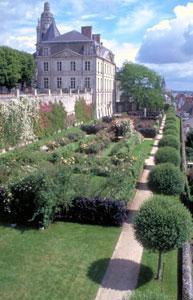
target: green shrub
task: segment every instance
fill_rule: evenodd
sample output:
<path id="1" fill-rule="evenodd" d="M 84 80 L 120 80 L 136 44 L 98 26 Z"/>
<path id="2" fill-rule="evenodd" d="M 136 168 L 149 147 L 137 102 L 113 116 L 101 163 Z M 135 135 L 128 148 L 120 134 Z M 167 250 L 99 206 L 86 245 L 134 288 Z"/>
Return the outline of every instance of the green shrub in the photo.
<path id="1" fill-rule="evenodd" d="M 62 209 L 69 207 L 74 197 L 74 193 L 71 189 L 70 182 L 71 174 L 69 169 L 64 168 L 59 170 L 52 169 L 42 172 L 37 172 L 20 179 L 9 185 L 10 194 L 9 198 L 6 199 L 5 204 L 7 206 L 10 213 L 9 216 L 11 222 L 15 222 L 20 224 L 31 225 L 43 226 L 47 227 L 54 219 L 56 214 Z"/>
<path id="2" fill-rule="evenodd" d="M 165 136 L 161 139 L 159 143 L 159 147 L 166 147 L 164 146 L 172 147 L 178 150 L 180 149 L 180 144 L 179 139 L 178 139 L 175 137 L 171 135 L 167 135 Z"/>
<path id="3" fill-rule="evenodd" d="M 137 292 L 133 293 L 131 297 L 128 298 L 128 300 L 170 300 L 170 298 L 166 295 L 162 293 L 147 291 L 148 292 Z"/>
<path id="4" fill-rule="evenodd" d="M 156 164 L 165 163 L 171 163 L 177 166 L 179 166 L 181 162 L 181 160 L 180 156 L 179 151 L 178 151 L 172 147 L 161 147 L 157 152 L 155 156 L 155 158 Z"/>
<path id="5" fill-rule="evenodd" d="M 177 129 L 177 122 L 175 121 L 169 120 L 171 121 L 166 121 L 165 126 L 167 128 L 173 126 L 171 127 L 176 126 Z"/>
<path id="6" fill-rule="evenodd" d="M 169 135 L 170 135 L 174 136 L 178 138 L 179 136 L 179 132 L 178 134 L 177 130 L 171 129 L 169 128 L 165 130 L 164 135 L 164 136 Z"/>
<path id="7" fill-rule="evenodd" d="M 177 117 L 175 116 L 169 115 L 168 117 L 167 115 L 166 122 L 166 123 L 172 121 L 170 122 L 175 122 L 176 124 L 177 120 Z"/>
<path id="8" fill-rule="evenodd" d="M 155 166 L 150 173 L 149 177 L 149 181 L 148 183 L 151 190 L 155 192 L 160 194 L 173 195 L 178 195 L 183 192 L 184 188 L 184 176 L 182 172 L 180 171 L 179 167 L 175 167 L 173 164 L 169 163 L 166 163 Z"/>
<path id="9" fill-rule="evenodd" d="M 171 128 L 169 129 L 174 128 L 177 130 L 178 130 L 177 123 L 171 122 L 167 123 L 166 122 L 164 129 L 165 132 L 167 130 L 165 129 Z"/>
<path id="10" fill-rule="evenodd" d="M 162 254 L 168 251 L 182 247 L 183 244 L 188 241 L 192 238 L 193 229 L 192 217 L 188 209 L 178 200 L 174 197 L 170 197 L 161 195 L 150 197 L 149 201 L 145 202 L 137 213 L 134 220 L 134 228 L 136 237 L 139 243 L 141 243 L 145 248 L 150 250 L 159 252 L 159 256 L 157 274 L 157 279 L 161 279 L 162 263 Z"/>
<path id="11" fill-rule="evenodd" d="M 164 131 L 165 134 L 165 131 L 169 130 L 167 129 L 174 130 L 177 132 L 178 132 L 178 128 L 177 125 L 172 124 L 166 125 L 165 126 L 163 131 Z"/>

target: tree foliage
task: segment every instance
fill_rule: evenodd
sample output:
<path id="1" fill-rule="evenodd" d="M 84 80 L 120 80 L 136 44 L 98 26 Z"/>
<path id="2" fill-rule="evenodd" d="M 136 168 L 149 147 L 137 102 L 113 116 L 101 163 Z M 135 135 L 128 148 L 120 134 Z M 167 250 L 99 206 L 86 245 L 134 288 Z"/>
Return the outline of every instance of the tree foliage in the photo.
<path id="1" fill-rule="evenodd" d="M 139 108 L 159 109 L 163 107 L 163 96 L 162 92 L 164 87 L 164 83 L 163 79 L 157 73 L 142 65 L 131 63 L 125 63 L 122 68 L 118 75 L 118 79 L 119 79 L 121 83 L 121 87 L 123 98 L 127 101 L 135 101 Z"/>
<path id="2" fill-rule="evenodd" d="M 26 85 L 27 86 L 31 86 L 33 78 L 34 78 L 35 70 L 35 66 L 34 57 L 30 54 L 13 49 L 8 47 L 4 46 L 0 47 L 0 86 L 4 86 L 10 89 L 17 86 L 19 83 L 23 87 L 25 83 Z"/>
<path id="3" fill-rule="evenodd" d="M 141 207 L 135 218 L 134 223 L 135 234 L 138 241 L 147 249 L 160 252 L 159 253 L 158 274 L 157 277 L 160 280 L 161 260 L 162 253 L 175 249 L 179 248 L 187 241 L 191 239 L 192 235 L 192 218 L 190 212 L 186 209 L 184 205 L 179 202 L 173 197 L 169 197 L 161 195 L 160 196 L 156 195 L 158 196 L 154 196 Z"/>

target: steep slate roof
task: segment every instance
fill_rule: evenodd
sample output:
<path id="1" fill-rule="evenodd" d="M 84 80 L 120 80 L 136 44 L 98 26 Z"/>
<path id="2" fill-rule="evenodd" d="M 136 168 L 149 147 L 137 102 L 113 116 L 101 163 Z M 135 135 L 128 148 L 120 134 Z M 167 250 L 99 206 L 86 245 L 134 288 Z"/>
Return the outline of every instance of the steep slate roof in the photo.
<path id="1" fill-rule="evenodd" d="M 51 41 L 60 36 L 60 33 L 56 26 L 54 18 L 53 21 L 47 31 L 43 38 L 43 41 Z"/>
<path id="2" fill-rule="evenodd" d="M 90 39 L 86 36 L 82 34 L 77 31 L 74 30 L 64 34 L 57 37 L 52 41 L 57 42 L 66 42 L 83 41 L 91 41 L 91 39 Z"/>

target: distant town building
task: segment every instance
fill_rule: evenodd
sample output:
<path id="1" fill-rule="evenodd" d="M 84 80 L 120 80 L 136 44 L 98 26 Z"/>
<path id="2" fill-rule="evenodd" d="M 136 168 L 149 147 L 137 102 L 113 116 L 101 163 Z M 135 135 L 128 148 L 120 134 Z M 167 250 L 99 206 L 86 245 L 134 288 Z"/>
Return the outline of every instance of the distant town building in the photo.
<path id="1" fill-rule="evenodd" d="M 79 90 L 90 90 L 93 94 L 93 102 L 95 106 L 97 118 L 107 115 L 112 115 L 115 98 L 115 74 L 116 68 L 114 60 L 114 55 L 111 50 L 105 48 L 101 42 L 100 34 L 92 34 L 92 27 L 88 26 L 82 27 L 80 32 L 74 30 L 61 35 L 57 27 L 48 2 L 44 3 L 44 11 L 41 16 L 41 19 L 38 21 L 37 32 L 36 59 L 37 63 L 37 85 L 40 90 L 45 91 L 49 89 L 53 91 L 58 90 L 71 91 L 75 93 Z"/>

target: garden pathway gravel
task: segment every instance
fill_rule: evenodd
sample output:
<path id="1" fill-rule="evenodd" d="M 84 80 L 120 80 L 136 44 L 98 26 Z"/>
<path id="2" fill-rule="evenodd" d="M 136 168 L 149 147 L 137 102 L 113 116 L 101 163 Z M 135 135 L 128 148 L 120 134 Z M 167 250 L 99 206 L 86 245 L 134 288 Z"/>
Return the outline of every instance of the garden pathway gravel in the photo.
<path id="1" fill-rule="evenodd" d="M 162 133 L 165 121 L 165 117 L 164 117 L 161 125 L 159 134 L 156 136 L 150 155 L 148 159 L 146 159 L 143 172 L 137 185 L 136 192 L 134 199 L 128 204 L 129 214 L 128 220 L 123 226 L 119 239 L 115 248 L 111 259 L 108 266 L 100 287 L 98 290 L 95 300 L 122 300 L 126 297 L 131 294 L 136 287 L 138 279 L 140 269 L 140 265 L 142 258 L 143 251 L 143 247 L 136 241 L 134 233 L 133 224 L 133 218 L 136 212 L 140 207 L 142 203 L 152 195 L 152 193 L 148 188 L 147 183 L 148 177 L 150 170 L 154 165 L 154 156 L 158 149 L 158 143 L 162 136 Z"/>

